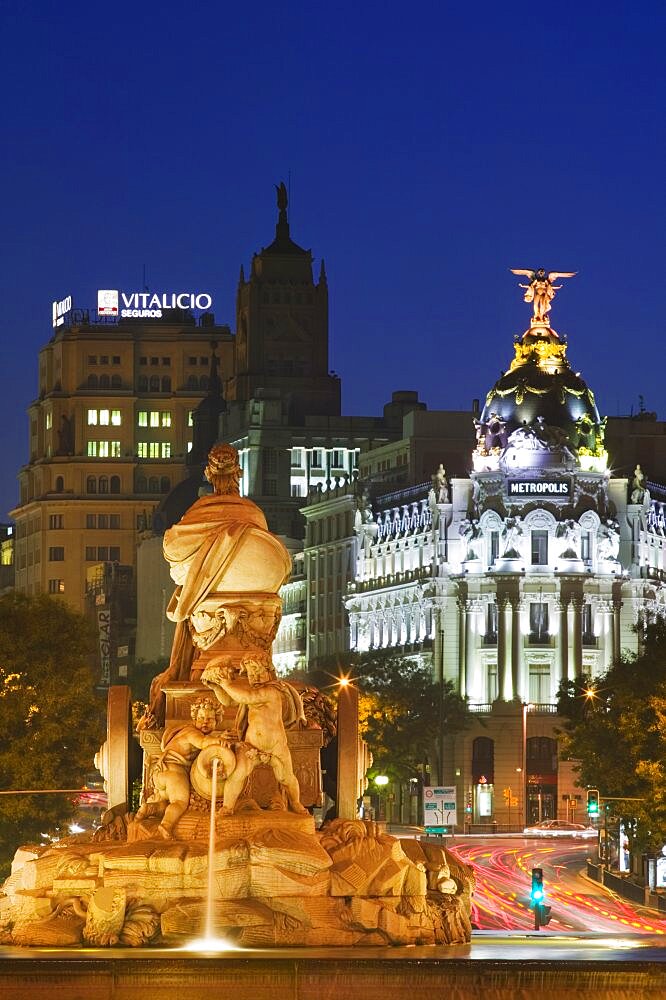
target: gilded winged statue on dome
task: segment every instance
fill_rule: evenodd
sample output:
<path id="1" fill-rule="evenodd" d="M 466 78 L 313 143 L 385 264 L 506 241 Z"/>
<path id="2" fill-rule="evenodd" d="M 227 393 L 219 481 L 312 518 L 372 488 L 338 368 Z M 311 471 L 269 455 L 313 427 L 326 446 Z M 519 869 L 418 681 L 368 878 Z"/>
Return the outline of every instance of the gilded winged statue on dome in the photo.
<path id="1" fill-rule="evenodd" d="M 547 272 L 542 268 L 534 270 L 528 269 L 510 269 L 513 274 L 529 277 L 529 284 L 520 284 L 521 288 L 525 289 L 524 301 L 533 303 L 533 323 L 549 324 L 548 315 L 551 308 L 551 303 L 556 293 L 562 286 L 552 284 L 556 279 L 573 277 L 578 272 Z"/>

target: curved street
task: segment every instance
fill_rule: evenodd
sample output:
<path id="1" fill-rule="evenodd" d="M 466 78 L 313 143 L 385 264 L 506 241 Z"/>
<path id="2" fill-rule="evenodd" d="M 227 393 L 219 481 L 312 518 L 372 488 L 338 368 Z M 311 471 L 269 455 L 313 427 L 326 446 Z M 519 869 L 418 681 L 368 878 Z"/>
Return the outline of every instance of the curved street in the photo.
<path id="1" fill-rule="evenodd" d="M 493 838 L 492 842 L 456 837 L 454 841 L 448 839 L 445 846 L 474 869 L 477 882 L 473 900 L 473 923 L 478 930 L 528 930 L 534 928 L 534 917 L 529 905 L 532 867 L 543 868 L 546 902 L 551 908 L 551 921 L 542 933 L 590 932 L 659 935 L 666 935 L 666 916 L 624 900 L 586 877 L 586 860 L 590 852 L 589 844 L 566 839 L 550 840 L 527 838 Z"/>

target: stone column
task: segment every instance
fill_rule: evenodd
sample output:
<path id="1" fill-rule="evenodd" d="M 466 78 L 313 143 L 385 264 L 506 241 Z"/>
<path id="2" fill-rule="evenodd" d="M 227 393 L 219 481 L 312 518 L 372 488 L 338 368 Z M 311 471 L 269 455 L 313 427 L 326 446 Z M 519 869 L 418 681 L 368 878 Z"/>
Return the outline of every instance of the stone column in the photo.
<path id="1" fill-rule="evenodd" d="M 511 676 L 512 688 L 511 697 L 516 699 L 520 690 L 520 676 L 522 636 L 520 624 L 520 603 L 519 594 L 511 595 L 510 601 L 511 607 Z"/>
<path id="2" fill-rule="evenodd" d="M 460 597 L 457 602 L 458 610 L 459 636 L 459 655 L 458 678 L 458 691 L 460 695 L 464 697 L 466 690 L 466 657 L 468 622 L 469 615 L 468 606 L 468 601 L 464 598 Z"/>
<path id="3" fill-rule="evenodd" d="M 577 680 L 582 676 L 583 670 L 582 641 L 582 608 L 584 600 L 584 595 L 580 592 L 572 595 L 573 617 L 573 661 L 574 675 Z"/>
<path id="4" fill-rule="evenodd" d="M 358 689 L 351 684 L 340 687 L 338 701 L 337 727 L 338 745 L 337 805 L 337 816 L 342 819 L 355 820 L 358 815 L 357 802 L 359 791 L 359 761 L 360 745 L 358 731 L 359 720 L 358 699 Z"/>
<path id="5" fill-rule="evenodd" d="M 560 684 L 568 679 L 569 661 L 569 656 L 568 613 L 569 595 L 561 592 L 559 602 L 559 633 L 558 637 L 559 643 L 558 674 L 556 678 L 556 689 L 559 689 Z"/>
<path id="6" fill-rule="evenodd" d="M 507 611 L 508 599 L 506 595 L 498 591 L 497 597 L 498 611 L 497 665 L 498 689 L 498 696 L 501 701 L 505 696 L 505 683 L 507 663 Z"/>
<path id="7" fill-rule="evenodd" d="M 613 662 L 619 660 L 621 652 L 621 613 L 622 601 L 619 597 L 613 596 Z"/>

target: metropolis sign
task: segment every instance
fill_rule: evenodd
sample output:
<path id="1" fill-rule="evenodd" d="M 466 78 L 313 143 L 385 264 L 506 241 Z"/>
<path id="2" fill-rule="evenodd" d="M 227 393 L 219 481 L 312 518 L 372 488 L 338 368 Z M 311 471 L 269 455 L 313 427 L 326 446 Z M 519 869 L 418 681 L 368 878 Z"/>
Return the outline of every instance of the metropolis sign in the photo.
<path id="1" fill-rule="evenodd" d="M 508 496 L 522 496 L 527 497 L 536 496 L 571 497 L 571 483 L 567 480 L 552 480 L 543 479 L 539 480 L 508 480 Z"/>
<path id="2" fill-rule="evenodd" d="M 211 307 L 212 297 L 206 293 L 166 293 L 134 292 L 127 294 L 118 290 L 103 289 L 97 292 L 97 315 L 124 318 L 162 318 L 163 312 L 173 309 L 189 309 L 206 310 Z"/>

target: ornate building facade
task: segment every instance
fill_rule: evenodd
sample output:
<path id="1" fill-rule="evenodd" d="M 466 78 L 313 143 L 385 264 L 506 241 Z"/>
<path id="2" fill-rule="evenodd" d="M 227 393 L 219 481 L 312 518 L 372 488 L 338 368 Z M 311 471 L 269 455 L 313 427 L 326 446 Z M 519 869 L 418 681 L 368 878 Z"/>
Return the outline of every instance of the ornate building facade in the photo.
<path id="1" fill-rule="evenodd" d="M 476 440 L 470 477 L 448 479 L 442 465 L 431 480 L 389 493 L 356 482 L 341 490 L 354 499 L 353 570 L 343 599 L 349 630 L 346 647 L 362 651 L 394 650 L 422 658 L 432 666 L 434 678 L 448 680 L 468 701 L 475 723 L 455 740 L 442 733 L 445 767 L 440 780 L 456 784 L 469 821 L 512 823 L 554 816 L 583 816 L 570 763 L 558 760 L 555 707 L 561 681 L 599 677 L 624 650 L 637 650 L 641 620 L 666 613 L 664 542 L 666 491 L 652 499 L 639 466 L 631 480 L 610 476 L 604 440 L 605 421 L 600 418 L 591 388 L 569 366 L 566 341 L 550 326 L 548 312 L 535 313 L 529 328 L 516 342 L 510 367 L 490 391 L 480 414 L 475 418 Z M 313 496 L 305 512 L 309 524 L 319 522 L 334 499 Z M 321 546 L 309 552 L 306 544 L 306 566 L 316 564 Z M 326 545 L 344 540 L 333 534 Z"/>

